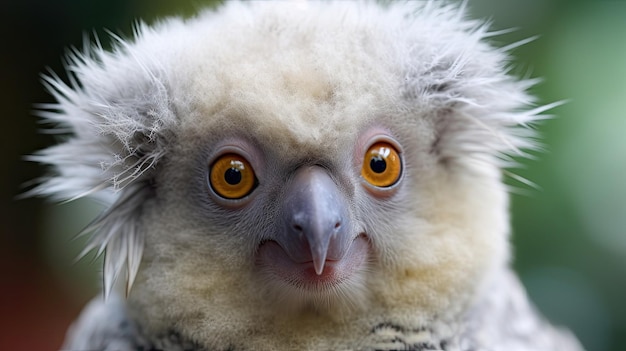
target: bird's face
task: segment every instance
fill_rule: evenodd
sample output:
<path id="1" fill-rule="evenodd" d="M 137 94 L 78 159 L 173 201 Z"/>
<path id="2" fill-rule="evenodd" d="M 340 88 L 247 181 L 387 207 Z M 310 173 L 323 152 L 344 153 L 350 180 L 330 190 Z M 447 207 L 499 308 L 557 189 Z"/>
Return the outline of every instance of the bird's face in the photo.
<path id="1" fill-rule="evenodd" d="M 60 144 L 44 150 L 31 159 L 52 165 L 56 173 L 29 192 L 63 201 L 88 196 L 104 196 L 111 206 L 87 229 L 94 231 L 87 248 L 104 252 L 104 295 L 125 279 L 130 290 L 128 306 L 141 326 L 158 333 L 176 332 L 211 349 L 368 349 L 378 341 L 362 339 L 380 332 L 384 340 L 394 340 L 393 330 L 418 331 L 437 322 L 448 327 L 508 261 L 508 203 L 499 168 L 510 164 L 509 154 L 535 146 L 526 126 L 551 105 L 529 109 L 534 100 L 525 92 L 534 82 L 511 77 L 506 49 L 495 49 L 484 40 L 496 34 L 479 22 L 466 19 L 463 9 L 445 2 L 232 2 L 216 12 L 206 11 L 191 19 L 170 19 L 151 26 L 139 24 L 134 42 L 120 39 L 110 53 L 95 45 L 83 54 L 74 51 L 68 59 L 69 85 L 56 76 L 43 77 L 58 104 L 45 104 L 42 116 L 64 133 L 68 127 L 75 134 Z"/>
<path id="2" fill-rule="evenodd" d="M 180 73 L 172 84 L 176 102 L 194 100 L 176 108 L 181 118 L 174 143 L 155 180 L 155 197 L 145 204 L 141 224 L 146 234 L 145 256 L 130 300 L 150 316 L 152 323 L 176 321 L 192 334 L 231 335 L 233 330 L 260 331 L 280 322 L 285 333 L 304 323 L 310 333 L 314 328 L 331 328 L 337 320 L 380 322 L 393 315 L 425 321 L 440 313 L 457 313 L 472 297 L 489 268 L 506 257 L 506 198 L 495 166 L 485 164 L 475 168 L 441 158 L 439 120 L 445 112 L 420 99 L 410 99 L 402 94 L 403 72 L 376 55 L 359 57 L 303 46 L 275 55 L 257 55 L 265 59 L 251 67 L 248 58 L 229 59 L 227 72 L 198 60 L 189 61 L 195 75 Z M 294 57 L 306 58 L 301 65 L 290 65 Z M 271 71 L 252 69 L 261 66 Z"/>

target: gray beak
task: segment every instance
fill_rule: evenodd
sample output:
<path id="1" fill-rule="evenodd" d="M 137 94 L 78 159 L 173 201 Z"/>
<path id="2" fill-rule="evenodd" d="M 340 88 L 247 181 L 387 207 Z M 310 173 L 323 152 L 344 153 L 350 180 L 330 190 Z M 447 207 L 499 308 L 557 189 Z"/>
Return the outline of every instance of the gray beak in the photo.
<path id="1" fill-rule="evenodd" d="M 295 263 L 301 263 L 312 262 L 317 275 L 322 274 L 327 261 L 336 261 L 342 258 L 350 246 L 352 240 L 350 227 L 352 227 L 345 198 L 325 169 L 318 166 L 304 167 L 298 170 L 292 182 L 288 185 L 282 208 L 282 229 L 277 238 L 278 243 Z"/>

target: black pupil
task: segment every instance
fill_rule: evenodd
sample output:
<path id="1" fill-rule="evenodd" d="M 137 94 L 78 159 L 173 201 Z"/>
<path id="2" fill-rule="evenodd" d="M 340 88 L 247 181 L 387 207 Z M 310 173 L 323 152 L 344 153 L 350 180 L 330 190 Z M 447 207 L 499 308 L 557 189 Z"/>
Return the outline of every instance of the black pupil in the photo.
<path id="1" fill-rule="evenodd" d="M 235 185 L 240 183 L 242 179 L 242 177 L 241 173 L 238 169 L 234 168 L 230 168 L 224 173 L 224 178 L 227 183 L 231 185 Z"/>
<path id="2" fill-rule="evenodd" d="M 372 158 L 370 162 L 370 167 L 373 172 L 378 173 L 383 173 L 386 169 L 386 161 L 382 158 L 380 156 L 372 157 Z"/>

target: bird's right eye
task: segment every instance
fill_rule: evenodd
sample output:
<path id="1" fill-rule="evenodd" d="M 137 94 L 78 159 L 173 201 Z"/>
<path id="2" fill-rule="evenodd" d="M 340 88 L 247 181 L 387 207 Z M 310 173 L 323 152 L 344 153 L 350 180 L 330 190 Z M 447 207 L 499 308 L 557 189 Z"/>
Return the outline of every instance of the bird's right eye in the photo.
<path id="1" fill-rule="evenodd" d="M 223 198 L 233 200 L 242 198 L 250 194 L 255 188 L 257 181 L 254 171 L 249 162 L 244 157 L 231 153 L 220 156 L 210 167 L 209 181 L 211 187 L 216 194 Z"/>

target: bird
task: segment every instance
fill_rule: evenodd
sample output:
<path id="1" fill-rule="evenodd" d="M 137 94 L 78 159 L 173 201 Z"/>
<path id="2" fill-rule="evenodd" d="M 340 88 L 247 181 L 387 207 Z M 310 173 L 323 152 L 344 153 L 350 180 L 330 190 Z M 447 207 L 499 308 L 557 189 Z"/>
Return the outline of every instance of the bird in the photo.
<path id="1" fill-rule="evenodd" d="M 535 125 L 554 104 L 541 105 L 528 91 L 539 80 L 513 75 L 511 50 L 527 41 L 497 47 L 490 39 L 501 34 L 486 21 L 469 18 L 466 2 L 245 2 L 231 1 L 188 18 L 170 17 L 152 24 L 138 23 L 131 39 L 112 34 L 113 47 L 105 50 L 97 39 L 68 53 L 65 79 L 51 72 L 42 81 L 55 100 L 38 111 L 53 133 L 62 134 L 59 143 L 34 153 L 29 159 L 47 165 L 50 171 L 29 193 L 61 202 L 94 197 L 107 207 L 82 232 L 90 237 L 84 251 L 103 255 L 103 294 L 92 299 L 69 329 L 62 350 L 538 350 L 576 351 L 584 349 L 571 331 L 550 323 L 532 304 L 511 265 L 509 192 L 504 180 L 516 159 L 539 149 Z"/>

